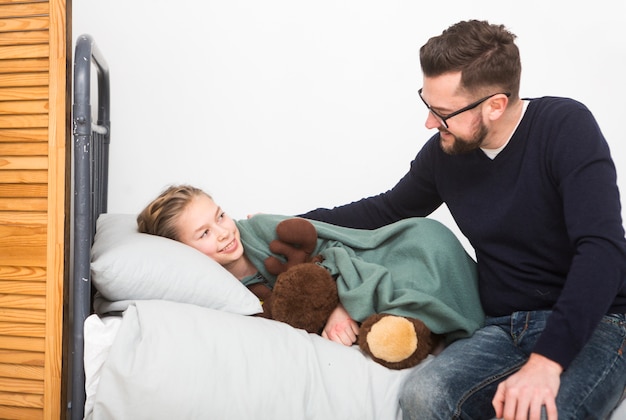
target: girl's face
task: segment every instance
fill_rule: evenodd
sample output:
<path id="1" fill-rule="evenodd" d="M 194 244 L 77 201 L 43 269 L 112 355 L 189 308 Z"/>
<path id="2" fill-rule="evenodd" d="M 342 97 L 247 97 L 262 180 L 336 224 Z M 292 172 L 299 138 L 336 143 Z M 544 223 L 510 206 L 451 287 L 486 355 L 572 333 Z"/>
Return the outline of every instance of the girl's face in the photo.
<path id="1" fill-rule="evenodd" d="M 211 198 L 205 195 L 198 195 L 187 205 L 184 211 L 179 217 L 177 225 L 180 241 L 200 251 L 226 268 L 242 258 L 244 251 L 240 239 L 240 234 L 235 222 L 222 211 Z"/>

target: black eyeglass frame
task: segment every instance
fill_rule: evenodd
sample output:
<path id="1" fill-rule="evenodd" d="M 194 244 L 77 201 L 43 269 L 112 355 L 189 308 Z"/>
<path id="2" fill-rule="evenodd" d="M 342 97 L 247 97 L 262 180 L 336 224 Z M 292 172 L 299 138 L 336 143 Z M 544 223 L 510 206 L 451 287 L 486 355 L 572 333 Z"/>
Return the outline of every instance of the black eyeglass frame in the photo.
<path id="1" fill-rule="evenodd" d="M 441 115 L 432 109 L 430 105 L 425 101 L 422 95 L 423 88 L 419 88 L 418 93 L 420 98 L 429 111 L 431 113 L 437 118 L 440 123 L 444 125 L 447 130 L 448 127 L 447 120 L 464 112 L 468 111 L 477 107 L 484 102 L 489 99 L 495 96 L 500 94 L 504 94 L 508 98 L 512 94 L 509 92 L 501 92 L 492 94 L 475 101 L 464 107 L 445 116 Z"/>

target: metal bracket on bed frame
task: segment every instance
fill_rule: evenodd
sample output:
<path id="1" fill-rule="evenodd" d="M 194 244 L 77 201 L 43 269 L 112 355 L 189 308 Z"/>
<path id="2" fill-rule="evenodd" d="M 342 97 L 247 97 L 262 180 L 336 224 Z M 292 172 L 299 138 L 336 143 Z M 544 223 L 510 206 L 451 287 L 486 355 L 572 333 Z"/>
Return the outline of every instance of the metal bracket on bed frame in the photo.
<path id="1" fill-rule="evenodd" d="M 70 371 L 68 388 L 67 419 L 78 420 L 83 418 L 85 401 L 84 342 L 83 324 L 91 312 L 91 248 L 98 216 L 107 210 L 109 145 L 110 141 L 110 91 L 108 66 L 91 35 L 80 35 L 76 42 L 74 62 L 73 85 L 74 90 L 72 111 L 73 115 L 74 169 L 73 258 L 72 273 L 70 289 L 70 307 L 69 314 L 72 331 L 69 367 Z M 97 123 L 92 123 L 91 94 L 91 75 L 94 68 L 97 72 Z"/>

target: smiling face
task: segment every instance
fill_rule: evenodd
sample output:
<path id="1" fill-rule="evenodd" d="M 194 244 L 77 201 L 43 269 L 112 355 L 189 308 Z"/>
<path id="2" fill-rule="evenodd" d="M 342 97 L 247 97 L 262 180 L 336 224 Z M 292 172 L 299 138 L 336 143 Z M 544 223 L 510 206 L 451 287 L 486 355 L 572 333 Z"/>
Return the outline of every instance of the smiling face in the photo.
<path id="1" fill-rule="evenodd" d="M 240 233 L 233 219 L 226 215 L 218 205 L 208 195 L 197 195 L 189 202 L 178 218 L 177 222 L 178 240 L 198 250 L 211 258 L 227 269 L 233 266 L 242 259 L 244 252 L 240 239 Z"/>

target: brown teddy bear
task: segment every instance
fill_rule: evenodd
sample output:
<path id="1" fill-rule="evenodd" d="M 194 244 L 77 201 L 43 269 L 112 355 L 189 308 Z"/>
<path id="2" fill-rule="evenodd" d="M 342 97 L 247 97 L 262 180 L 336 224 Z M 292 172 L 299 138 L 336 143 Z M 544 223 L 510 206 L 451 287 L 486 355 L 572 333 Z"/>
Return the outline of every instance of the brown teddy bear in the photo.
<path id="1" fill-rule="evenodd" d="M 313 224 L 302 218 L 285 219 L 277 225 L 276 231 L 278 239 L 270 242 L 270 251 L 284 256 L 286 263 L 273 256 L 268 257 L 264 262 L 268 271 L 277 277 L 272 293 L 265 296 L 267 316 L 312 333 L 320 334 L 333 310 L 338 306 L 339 300 L 336 282 L 327 269 L 318 264 L 324 258 L 312 255 L 317 245 L 317 233 Z M 383 313 L 370 315 L 360 326 L 358 337 L 358 343 L 361 349 L 379 364 L 394 369 L 403 369 L 417 365 L 434 349 L 439 339 L 420 319 L 392 315 Z"/>

